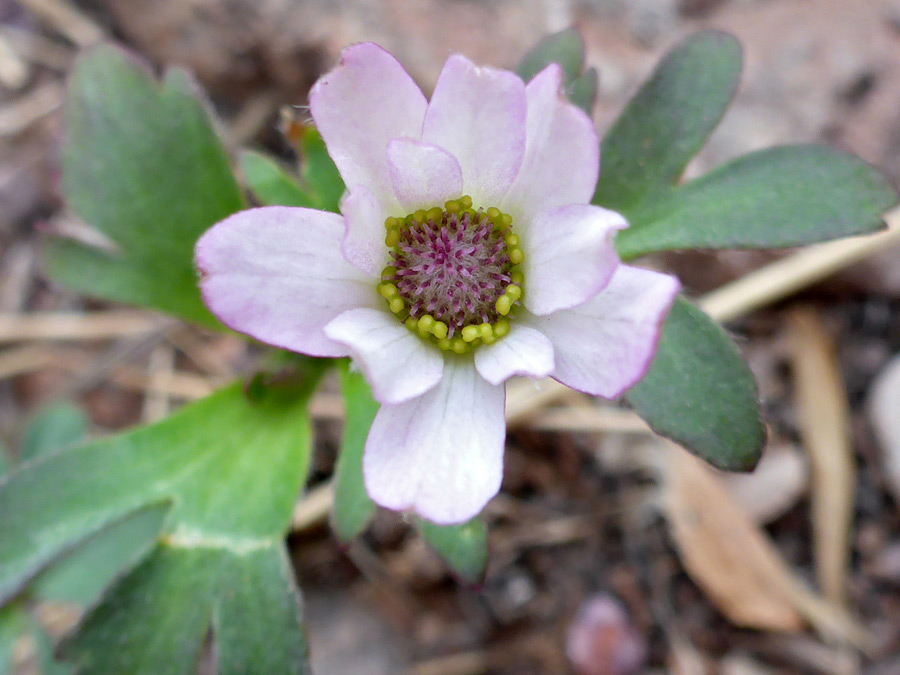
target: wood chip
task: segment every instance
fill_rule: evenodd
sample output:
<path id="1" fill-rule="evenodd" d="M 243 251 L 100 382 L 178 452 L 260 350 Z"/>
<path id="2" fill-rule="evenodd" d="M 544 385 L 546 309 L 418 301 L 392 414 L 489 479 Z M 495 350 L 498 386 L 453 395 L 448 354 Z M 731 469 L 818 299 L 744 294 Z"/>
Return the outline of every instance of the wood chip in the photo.
<path id="1" fill-rule="evenodd" d="M 792 354 L 792 361 L 801 438 L 811 460 L 812 472 L 812 526 L 814 557 L 818 581 L 826 597 L 838 605 L 845 605 L 850 561 L 850 536 L 855 498 L 856 468 L 850 441 L 850 414 L 846 391 L 831 341 L 817 312 L 810 308 L 801 308 L 788 313 L 787 332 Z"/>
<path id="2" fill-rule="evenodd" d="M 88 340 L 140 335 L 157 330 L 174 321 L 159 316 L 143 312 L 123 310 L 115 310 L 89 313 L 47 312 L 0 314 L 0 343 L 31 340 Z"/>
<path id="3" fill-rule="evenodd" d="M 65 96 L 64 88 L 60 83 L 52 82 L 41 86 L 21 96 L 10 103 L 0 107 L 0 137 L 16 135 L 43 117 L 58 109 L 63 103 Z"/>

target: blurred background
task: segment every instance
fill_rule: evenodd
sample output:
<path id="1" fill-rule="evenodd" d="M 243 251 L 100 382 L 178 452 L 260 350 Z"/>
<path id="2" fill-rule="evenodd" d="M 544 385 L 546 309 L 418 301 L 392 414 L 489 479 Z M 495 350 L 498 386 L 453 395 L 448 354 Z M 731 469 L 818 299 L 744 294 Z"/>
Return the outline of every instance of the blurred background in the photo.
<path id="1" fill-rule="evenodd" d="M 483 588 L 461 586 L 398 516 L 381 513 L 363 539 L 342 551 L 328 533 L 327 514 L 315 489 L 329 477 L 340 432 L 341 403 L 327 385 L 316 401 L 318 443 L 311 494 L 298 505 L 290 547 L 306 601 L 316 675 L 431 675 L 576 673 L 580 675 L 651 673 L 762 675 L 773 673 L 900 674 L 900 360 L 900 252 L 899 248 L 874 252 L 846 269 L 756 309 L 733 308 L 729 323 L 758 379 L 771 438 L 757 473 L 743 477 L 714 473 L 656 439 L 629 412 L 573 394 L 536 405 L 511 422 L 503 492 L 488 506 L 490 560 Z M 89 301 L 49 282 L 40 267 L 41 236 L 46 230 L 90 237 L 90 231 L 67 212 L 60 193 L 58 160 L 65 77 L 79 51 L 105 39 L 121 42 L 161 69 L 175 63 L 191 69 L 207 92 L 228 148 L 256 147 L 291 160 L 277 123 L 283 105 L 304 106 L 308 89 L 351 42 L 375 40 L 397 56 L 428 93 L 447 55 L 458 51 L 485 65 L 510 67 L 546 33 L 574 25 L 586 39 L 588 64 L 601 72 L 596 121 L 602 134 L 666 50 L 698 27 L 734 33 L 745 47 L 745 73 L 736 101 L 687 174 L 694 177 L 736 155 L 777 144 L 818 141 L 858 154 L 900 184 L 900 2 L 891 0 L 62 0 L 0 0 L 0 443 L 15 457 L 27 422 L 51 401 L 71 400 L 88 413 L 92 435 L 158 419 L 252 366 L 253 356 L 237 336 L 212 335 L 154 315 Z M 650 262 L 678 272 L 690 294 L 697 297 L 779 259 L 795 261 L 788 252 L 672 253 Z M 78 609 L 63 604 L 39 608 L 39 617 L 53 635 L 63 635 L 78 618 Z M 21 644 L 16 653 L 21 672 L 34 672 L 33 645 Z"/>

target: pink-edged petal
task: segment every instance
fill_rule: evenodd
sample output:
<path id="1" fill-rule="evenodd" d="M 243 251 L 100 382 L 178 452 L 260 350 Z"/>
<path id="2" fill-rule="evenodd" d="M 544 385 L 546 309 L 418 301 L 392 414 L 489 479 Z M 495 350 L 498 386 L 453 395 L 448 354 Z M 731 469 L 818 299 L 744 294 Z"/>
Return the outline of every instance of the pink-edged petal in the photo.
<path id="1" fill-rule="evenodd" d="M 476 367 L 480 375 L 490 384 L 499 385 L 513 375 L 522 375 L 536 377 L 546 377 L 554 370 L 554 354 L 552 342 L 538 330 L 519 324 L 513 324 L 510 333 L 492 345 L 478 347 L 474 358 Z"/>
<path id="2" fill-rule="evenodd" d="M 561 93 L 563 73 L 557 64 L 550 64 L 529 82 L 526 89 L 527 103 L 527 135 L 525 155 L 516 179 L 500 207 L 518 220 L 531 218 L 543 209 L 569 204 L 585 204 L 590 202 L 596 186 L 599 170 L 599 141 L 592 121 L 582 110 L 567 102 Z"/>
<path id="3" fill-rule="evenodd" d="M 345 232 L 341 245 L 341 249 L 345 258 L 360 270 L 372 276 L 379 277 L 383 269 L 388 263 L 389 254 L 385 241 L 386 232 L 384 222 L 386 216 L 379 201 L 373 193 L 361 184 L 350 188 L 341 200 L 340 208 L 345 220 Z"/>
<path id="4" fill-rule="evenodd" d="M 607 398 L 615 398 L 637 383 L 645 374 L 656 350 L 662 325 L 679 289 L 679 282 L 673 276 L 621 264 L 607 287 L 583 305 L 546 316 L 526 318 L 530 323 L 550 338 L 553 344 L 556 362 L 552 376 L 563 384 L 586 393 Z"/>
<path id="5" fill-rule="evenodd" d="M 470 360 L 448 359 L 441 382 L 433 389 L 420 397 L 399 405 L 385 405 L 380 408 L 370 429 L 363 458 L 363 470 L 366 489 L 375 502 L 389 509 L 414 512 L 426 519 L 441 524 L 463 523 L 478 514 L 499 489 L 502 478 L 502 459 L 505 435 L 505 387 L 488 384 L 478 375 Z"/>
<path id="6" fill-rule="evenodd" d="M 545 315 L 563 309 L 568 309 L 582 304 L 594 296 L 608 284 L 620 262 L 612 240 L 615 232 L 628 226 L 622 214 L 597 206 L 580 204 L 558 207 L 540 212 L 534 219 L 518 228 L 524 257 L 521 267 L 526 279 L 527 291 L 523 300 L 527 309 L 536 315 Z"/>
<path id="7" fill-rule="evenodd" d="M 476 206 L 497 206 L 515 178 L 521 164 L 525 149 L 526 103 L 524 82 L 512 72 L 478 67 L 461 55 L 453 55 L 447 61 L 438 79 L 425 116 L 422 140 L 445 149 L 459 161 L 463 175 L 463 192 L 472 196 Z"/>
<path id="8" fill-rule="evenodd" d="M 442 148 L 410 139 L 393 139 L 388 146 L 388 159 L 394 191 L 401 205 L 408 212 L 444 204 L 445 201 L 458 197 L 462 194 L 463 184 L 462 172 L 458 160 Z"/>
<path id="9" fill-rule="evenodd" d="M 440 352 L 416 336 L 394 316 L 384 310 L 367 308 L 360 308 L 346 311 L 331 321 L 324 329 L 326 335 L 333 340 L 346 345 L 371 386 L 376 399 L 383 404 L 397 404 L 421 395 L 432 388 L 441 380 L 444 364 Z"/>
<path id="10" fill-rule="evenodd" d="M 401 64 L 390 54 L 373 43 L 352 45 L 343 51 L 339 65 L 316 82 L 309 96 L 311 114 L 341 175 L 348 186 L 365 185 L 389 209 L 396 205 L 387 162 L 387 144 L 392 138 L 405 137 L 419 138 L 427 104 L 425 97 Z"/>
<path id="11" fill-rule="evenodd" d="M 348 263 L 341 254 L 340 247 L 345 225 L 339 215 L 303 208 L 272 206 L 239 212 L 215 225 L 202 236 L 196 245 L 195 260 L 201 276 L 200 285 L 204 301 L 210 309 L 225 325 L 268 344 L 314 356 L 331 357 L 348 355 L 347 347 L 327 337 L 322 328 L 340 313 L 352 308 L 378 305 L 383 302 L 375 290 L 376 282 Z"/>

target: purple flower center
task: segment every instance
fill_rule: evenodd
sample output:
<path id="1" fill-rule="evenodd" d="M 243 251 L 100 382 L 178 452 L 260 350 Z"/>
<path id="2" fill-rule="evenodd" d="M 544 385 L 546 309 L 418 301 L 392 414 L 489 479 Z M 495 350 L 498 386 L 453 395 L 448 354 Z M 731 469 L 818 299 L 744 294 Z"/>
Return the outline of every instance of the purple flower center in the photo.
<path id="1" fill-rule="evenodd" d="M 495 208 L 474 210 L 468 197 L 446 202 L 445 207 L 418 211 L 402 219 L 388 217 L 386 242 L 391 248 L 392 263 L 384 271 L 379 289 L 394 312 L 425 339 L 433 339 L 440 347 L 462 353 L 482 342 L 490 344 L 507 333 L 510 328 L 505 318 L 521 296 L 522 275 L 516 266 L 524 259 L 517 236 L 511 232 L 511 218 Z"/>

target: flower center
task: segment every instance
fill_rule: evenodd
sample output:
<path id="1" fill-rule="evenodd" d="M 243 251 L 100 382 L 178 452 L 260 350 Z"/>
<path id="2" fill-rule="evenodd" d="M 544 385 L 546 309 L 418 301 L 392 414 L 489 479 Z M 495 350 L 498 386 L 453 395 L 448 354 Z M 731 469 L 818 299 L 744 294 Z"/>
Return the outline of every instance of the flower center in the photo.
<path id="1" fill-rule="evenodd" d="M 508 333 L 510 328 L 506 318 L 521 299 L 523 276 L 518 266 L 524 258 L 517 235 L 512 232 L 512 218 L 495 207 L 474 210 L 470 196 L 446 202 L 444 206 L 414 212 L 403 218 L 390 217 L 385 220 L 387 245 L 393 262 L 383 270 L 379 291 L 395 314 L 421 337 L 434 343 L 442 349 L 462 354 L 480 344 L 491 344 Z"/>

